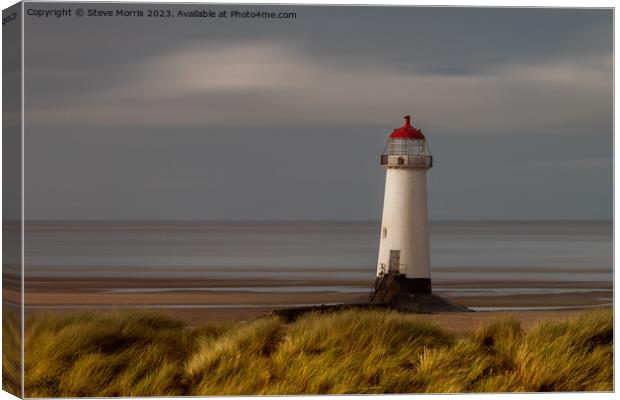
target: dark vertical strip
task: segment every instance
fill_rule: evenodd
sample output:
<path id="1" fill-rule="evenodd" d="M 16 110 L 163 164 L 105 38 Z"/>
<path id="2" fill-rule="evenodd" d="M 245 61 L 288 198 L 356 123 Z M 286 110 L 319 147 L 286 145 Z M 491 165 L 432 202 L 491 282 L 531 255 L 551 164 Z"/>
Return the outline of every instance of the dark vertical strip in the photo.
<path id="1" fill-rule="evenodd" d="M 3 268 L 2 272 L 3 288 L 2 298 L 3 302 L 2 319 L 3 336 L 2 345 L 3 354 L 2 363 L 2 389 L 19 397 L 23 397 L 23 265 L 22 239 L 23 198 L 22 159 L 23 155 L 22 126 L 23 99 L 22 84 L 23 75 L 22 54 L 22 2 L 3 10 L 3 41 L 2 45 L 3 59 L 3 91 L 2 145 L 3 213 Z"/>

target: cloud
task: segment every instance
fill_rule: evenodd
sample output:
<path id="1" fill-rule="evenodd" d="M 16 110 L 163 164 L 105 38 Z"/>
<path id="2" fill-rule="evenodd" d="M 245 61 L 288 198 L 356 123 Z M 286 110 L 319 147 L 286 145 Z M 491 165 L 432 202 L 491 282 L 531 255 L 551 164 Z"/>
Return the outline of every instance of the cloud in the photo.
<path id="1" fill-rule="evenodd" d="M 611 81 L 613 68 L 613 56 L 611 53 L 604 56 L 594 55 L 559 59 L 535 63 L 510 65 L 504 66 L 499 70 L 500 74 L 509 76 L 518 81 L 535 83 L 568 85 L 584 89 L 595 90 L 608 89 Z"/>
<path id="2" fill-rule="evenodd" d="M 605 170 L 607 171 L 611 170 L 612 164 L 612 159 L 607 157 L 587 157 L 585 158 L 567 160 L 552 160 L 532 161 L 516 167 L 515 169 L 528 172 L 533 172 L 538 173 L 542 171 L 549 171 L 555 173 L 559 171 L 568 172 Z"/>
<path id="3" fill-rule="evenodd" d="M 127 68 L 115 85 L 68 99 L 56 105 L 40 105 L 27 110 L 28 122 L 117 126 L 182 126 L 311 124 L 381 124 L 411 112 L 421 124 L 440 131 L 472 133 L 494 133 L 543 130 L 551 132 L 598 132 L 611 130 L 612 55 L 516 63 L 473 75 L 417 73 L 413 67 L 410 71 L 364 67 L 356 64 L 329 63 L 312 58 L 288 41 L 240 41 L 228 45 L 195 44 L 162 55 L 140 60 Z"/>

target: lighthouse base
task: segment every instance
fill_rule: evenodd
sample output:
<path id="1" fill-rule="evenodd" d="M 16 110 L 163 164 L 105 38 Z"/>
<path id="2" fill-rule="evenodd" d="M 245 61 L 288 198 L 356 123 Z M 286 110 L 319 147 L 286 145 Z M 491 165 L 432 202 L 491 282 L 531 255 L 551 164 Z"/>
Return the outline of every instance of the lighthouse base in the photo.
<path id="1" fill-rule="evenodd" d="M 399 285 L 398 291 L 402 293 L 431 293 L 431 278 L 406 278 L 396 279 L 396 283 Z"/>
<path id="2" fill-rule="evenodd" d="M 395 294 L 431 294 L 431 282 L 430 278 L 409 278 L 404 274 L 396 272 L 387 272 L 389 273 L 379 275 L 376 279 L 374 287 L 370 294 L 370 298 L 369 299 L 371 303 L 387 303 Z"/>
<path id="3" fill-rule="evenodd" d="M 424 313 L 431 312 L 454 312 L 471 311 L 465 307 L 447 300 L 431 293 L 431 280 L 428 278 L 408 278 L 403 274 L 392 272 L 391 273 L 383 274 L 378 277 L 367 301 L 372 304 L 378 304 L 405 311 L 405 310 Z"/>

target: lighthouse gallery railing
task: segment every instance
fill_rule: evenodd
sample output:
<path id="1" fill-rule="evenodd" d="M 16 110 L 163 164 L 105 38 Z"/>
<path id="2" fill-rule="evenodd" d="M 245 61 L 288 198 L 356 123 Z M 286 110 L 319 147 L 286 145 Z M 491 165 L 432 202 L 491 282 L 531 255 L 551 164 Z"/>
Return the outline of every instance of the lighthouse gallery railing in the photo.
<path id="1" fill-rule="evenodd" d="M 385 154 L 381 154 L 380 165 L 391 166 L 404 166 L 429 168 L 433 166 L 433 157 L 430 155 L 401 155 Z"/>

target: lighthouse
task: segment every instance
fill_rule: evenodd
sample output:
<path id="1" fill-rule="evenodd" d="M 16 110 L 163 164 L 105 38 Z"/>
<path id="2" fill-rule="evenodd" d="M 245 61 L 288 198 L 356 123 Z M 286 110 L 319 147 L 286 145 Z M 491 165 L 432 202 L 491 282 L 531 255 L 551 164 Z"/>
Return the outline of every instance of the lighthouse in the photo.
<path id="1" fill-rule="evenodd" d="M 421 130 L 412 126 L 410 115 L 405 117 L 404 125 L 390 133 L 384 152 L 380 155 L 380 165 L 386 169 L 386 177 L 382 219 L 380 231 L 380 242 L 375 287 L 371 295 L 371 301 L 380 302 L 391 292 L 414 294 L 431 293 L 430 255 L 428 229 L 427 192 L 426 173 L 433 165 L 433 159 Z"/>

